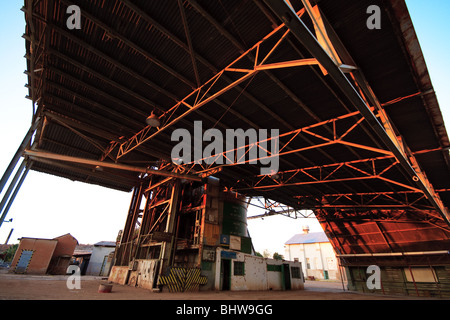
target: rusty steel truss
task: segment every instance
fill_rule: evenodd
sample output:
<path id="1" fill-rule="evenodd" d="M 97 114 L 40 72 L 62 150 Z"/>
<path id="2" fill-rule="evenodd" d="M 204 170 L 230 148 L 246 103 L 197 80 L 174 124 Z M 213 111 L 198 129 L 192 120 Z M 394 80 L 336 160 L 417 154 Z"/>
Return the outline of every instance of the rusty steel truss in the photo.
<path id="1" fill-rule="evenodd" d="M 255 76 L 259 71 L 306 66 L 318 65 L 324 74 L 331 77 L 358 111 L 350 113 L 312 125 L 280 134 L 267 140 L 278 139 L 286 141 L 280 148 L 278 157 L 293 153 L 297 154 L 315 148 L 322 148 L 335 144 L 343 145 L 385 155 L 385 158 L 375 158 L 299 169 L 278 173 L 283 175 L 295 172 L 287 181 L 277 181 L 270 176 L 262 177 L 255 185 L 248 184 L 246 188 L 237 188 L 236 191 L 243 192 L 250 188 L 255 190 L 335 182 L 358 180 L 379 179 L 419 193 L 423 193 L 424 197 L 449 225 L 450 215 L 412 153 L 397 132 L 379 101 L 345 48 L 338 50 L 329 35 L 317 6 L 312 7 L 309 1 L 304 0 L 302 9 L 297 12 L 286 2 L 274 1 L 266 1 L 267 5 L 273 10 L 284 23 L 280 25 L 205 83 L 196 89 L 160 116 L 164 123 L 158 128 L 147 126 L 123 143 L 112 145 L 118 147 L 117 160 L 155 137 L 191 113 L 206 105 L 223 94 Z M 313 58 L 301 58 L 294 60 L 266 63 L 269 58 L 286 38 L 289 33 L 295 36 L 311 54 Z M 375 147 L 347 141 L 343 139 L 362 122 L 368 123 L 384 146 Z M 399 166 L 407 177 L 407 183 L 392 180 L 382 175 L 395 166 Z M 302 134 L 318 139 L 317 143 L 299 148 L 287 148 L 293 140 L 302 138 Z M 336 128 L 339 121 L 348 118 L 354 119 L 354 123 L 343 133 L 338 134 Z M 380 171 L 375 168 L 375 161 L 388 158 L 392 159 L 392 164 Z M 342 169 L 359 173 L 359 177 L 352 174 L 346 178 L 330 179 Z M 307 12 L 314 25 L 316 35 L 312 34 L 301 18 Z M 315 177 L 307 172 L 328 168 L 333 170 L 323 177 Z M 312 181 L 288 182 L 298 173 L 308 176 Z M 369 172 L 352 166 L 352 163 L 368 163 Z M 329 136 L 314 133 L 313 129 L 323 127 L 329 132 Z M 260 148 L 260 142 L 254 145 L 240 146 L 248 151 L 252 148 Z M 261 180 L 274 180 L 272 184 L 260 186 Z M 226 166 L 242 164 L 242 160 L 238 159 L 232 164 L 221 165 Z M 233 150 L 228 150 L 211 158 L 218 158 Z M 344 73 L 350 73 L 353 83 L 348 80 Z M 344 57 L 348 64 L 343 64 L 339 56 Z M 274 44 L 264 47 L 271 39 Z M 113 148 L 107 149 L 107 156 L 111 153 Z M 224 79 L 226 75 L 236 80 Z M 189 171 L 197 164 L 191 163 Z M 181 110 L 181 114 L 175 117 L 175 113 Z M 396 101 L 400 101 L 409 97 L 402 97 Z M 202 166 L 202 170 L 208 169 Z"/>

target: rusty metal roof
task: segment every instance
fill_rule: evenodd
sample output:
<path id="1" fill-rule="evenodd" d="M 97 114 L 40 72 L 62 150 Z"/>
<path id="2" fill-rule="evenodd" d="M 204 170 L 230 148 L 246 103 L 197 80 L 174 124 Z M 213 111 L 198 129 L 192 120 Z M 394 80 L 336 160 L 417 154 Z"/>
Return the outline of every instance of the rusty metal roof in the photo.
<path id="1" fill-rule="evenodd" d="M 152 111 L 161 116 L 167 116 L 167 110 L 173 110 L 173 117 L 182 115 L 182 108 L 174 108 L 190 94 L 242 57 L 240 68 L 248 68 L 246 52 L 284 23 L 269 5 L 270 1 L 248 0 L 207 1 L 81 0 L 77 2 L 82 14 L 82 28 L 70 30 L 67 26 L 69 0 L 34 1 L 25 0 L 26 30 L 26 50 L 30 96 L 37 104 L 36 118 L 42 119 L 33 146 L 34 150 L 87 159 L 145 167 L 159 167 L 162 159 L 170 161 L 170 152 L 174 144 L 169 136 L 176 127 L 192 131 L 194 121 L 201 120 L 205 129 L 213 127 L 220 129 L 274 128 L 287 135 L 279 139 L 283 151 L 278 175 L 261 177 L 257 165 L 224 166 L 216 175 L 224 185 L 247 195 L 265 196 L 298 209 L 321 210 L 323 222 L 332 221 L 326 217 L 342 210 L 362 211 L 390 208 L 419 212 L 420 220 L 436 224 L 447 244 L 449 236 L 448 226 L 428 201 L 437 199 L 447 208 L 450 203 L 449 139 L 420 47 L 404 1 L 397 0 L 383 1 L 367 0 L 348 2 L 332 0 L 310 1 L 318 6 L 331 40 L 343 61 L 358 70 L 345 76 L 367 100 L 367 105 L 373 108 L 376 101 L 390 120 L 395 141 L 421 173 L 420 180 L 430 184 L 436 196 L 426 197 L 394 157 L 366 119 L 362 118 L 338 84 L 317 65 L 261 70 L 187 115 L 151 139 L 116 158 L 118 147 L 134 143 L 131 138 L 147 127 L 145 121 Z M 33 170 L 125 191 L 130 191 L 139 179 L 139 173 L 105 168 L 100 171 L 93 166 L 33 157 Z M 257 49 L 262 53 L 276 47 L 267 63 L 314 58 L 302 42 L 291 32 L 276 46 L 278 32 Z M 381 30 L 367 29 L 367 7 L 376 4 L 382 9 Z M 301 19 L 313 34 L 315 24 L 305 11 L 301 1 L 290 1 L 296 12 L 303 12 Z M 224 87 L 239 80 L 239 74 L 226 71 L 215 85 Z M 336 136 L 345 136 L 344 142 L 336 140 Z M 364 81 L 353 78 L 357 73 Z"/>

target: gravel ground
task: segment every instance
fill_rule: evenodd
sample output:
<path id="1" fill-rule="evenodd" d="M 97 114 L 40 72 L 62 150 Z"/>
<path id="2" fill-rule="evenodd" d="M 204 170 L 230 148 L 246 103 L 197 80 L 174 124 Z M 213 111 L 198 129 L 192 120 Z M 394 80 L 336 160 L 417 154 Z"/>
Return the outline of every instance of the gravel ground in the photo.
<path id="1" fill-rule="evenodd" d="M 214 292 L 168 293 L 156 293 L 140 288 L 114 284 L 111 293 L 99 293 L 98 289 L 101 284 L 107 283 L 106 279 L 99 277 L 81 276 L 81 289 L 68 289 L 66 282 L 69 276 L 53 276 L 23 275 L 7 273 L 3 269 L 0 273 L 0 299 L 5 300 L 395 300 L 400 299 L 417 300 L 417 297 L 399 297 L 357 293 L 343 290 L 341 282 L 316 281 L 306 281 L 305 290 L 291 291 L 230 291 Z"/>

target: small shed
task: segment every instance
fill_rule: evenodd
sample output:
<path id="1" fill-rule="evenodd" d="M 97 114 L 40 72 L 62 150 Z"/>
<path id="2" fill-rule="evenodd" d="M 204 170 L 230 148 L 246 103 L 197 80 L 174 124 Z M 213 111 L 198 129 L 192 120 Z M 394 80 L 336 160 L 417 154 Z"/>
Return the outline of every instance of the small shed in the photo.
<path id="1" fill-rule="evenodd" d="M 24 237 L 20 239 L 19 246 L 11 263 L 10 272 L 21 273 L 40 274 L 44 274 L 48 273 L 53 274 L 65 274 L 75 247 L 78 242 L 72 235 L 68 234 L 52 239 L 32 238 Z"/>
<path id="2" fill-rule="evenodd" d="M 78 266 L 80 269 L 81 275 L 85 275 L 87 270 L 94 246 L 89 244 L 87 245 L 78 245 L 75 249 L 73 255 L 72 254 L 71 264 L 74 265 Z"/>
<path id="3" fill-rule="evenodd" d="M 54 238 L 57 242 L 56 246 L 54 251 L 48 268 L 47 273 L 51 274 L 58 275 L 66 274 L 67 269 L 70 263 L 71 258 L 78 243 L 77 239 L 75 239 L 70 233 Z"/>
<path id="4" fill-rule="evenodd" d="M 87 275 L 102 276 L 108 276 L 110 269 L 112 261 L 114 250 L 115 252 L 116 242 L 106 241 L 100 241 L 102 242 L 95 243 L 92 252 L 86 272 Z"/>

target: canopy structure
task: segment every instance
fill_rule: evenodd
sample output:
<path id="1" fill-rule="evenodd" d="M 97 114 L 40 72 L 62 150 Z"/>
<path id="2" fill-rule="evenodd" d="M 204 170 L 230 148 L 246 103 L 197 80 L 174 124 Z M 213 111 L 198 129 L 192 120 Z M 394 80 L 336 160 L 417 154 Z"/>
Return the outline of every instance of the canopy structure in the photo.
<path id="1" fill-rule="evenodd" d="M 78 1 L 75 9 L 68 0 L 25 0 L 24 9 L 26 20 L 26 50 L 29 97 L 36 109 L 31 133 L 35 132 L 32 145 L 27 147 L 27 138 L 18 152 L 32 170 L 130 192 L 140 180 L 152 174 L 197 180 L 209 175 L 217 177 L 226 188 L 248 196 L 263 196 L 296 210 L 313 209 L 338 253 L 347 254 L 449 250 L 450 244 L 449 214 L 450 194 L 449 139 L 421 49 L 405 2 L 400 0 L 364 0 L 358 1 L 316 0 L 288 1 L 274 0 L 218 1 L 196 0 L 147 1 L 143 0 Z M 177 165 L 171 161 L 171 152 L 177 143 L 171 137 L 175 129 L 185 129 L 194 134 L 196 121 L 201 121 L 203 131 L 214 128 L 225 134 L 227 129 L 278 129 L 279 135 L 268 136 L 266 143 L 279 141 L 279 151 L 265 150 L 279 159 L 279 169 L 272 174 L 261 175 L 262 160 L 256 164 L 240 163 L 240 159 L 224 164 L 191 162 Z M 264 150 L 264 143 L 249 143 L 246 152 Z M 151 114 L 161 123 L 156 127 L 147 124 L 146 120 Z"/>

